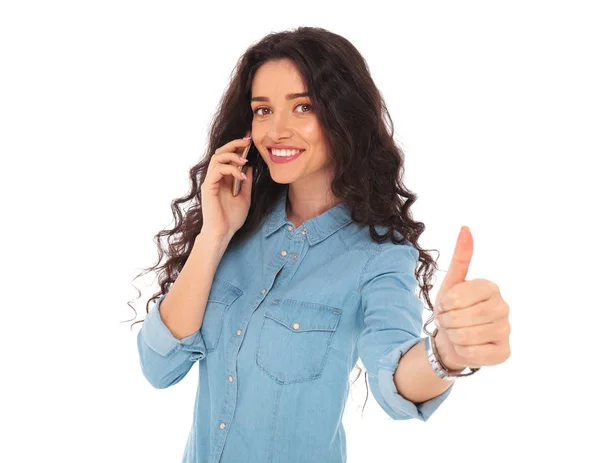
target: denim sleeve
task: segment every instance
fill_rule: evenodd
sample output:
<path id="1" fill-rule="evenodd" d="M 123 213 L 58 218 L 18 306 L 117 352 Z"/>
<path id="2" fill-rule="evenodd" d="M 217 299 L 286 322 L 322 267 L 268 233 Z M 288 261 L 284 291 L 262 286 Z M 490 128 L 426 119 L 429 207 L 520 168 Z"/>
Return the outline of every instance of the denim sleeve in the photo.
<path id="1" fill-rule="evenodd" d="M 414 273 L 418 259 L 418 252 L 411 243 L 379 248 L 366 264 L 362 274 L 359 289 L 364 320 L 364 325 L 357 342 L 358 353 L 368 373 L 368 380 L 373 396 L 387 414 L 394 420 L 403 420 L 413 418 L 426 421 L 448 396 L 454 384 L 441 394 L 423 403 L 414 403 L 406 399 L 398 393 L 393 377 L 401 357 L 412 347 L 421 340 L 423 305 L 421 301 L 414 293 L 418 283 Z"/>
<path id="2" fill-rule="evenodd" d="M 167 294 L 163 294 L 156 302 L 149 312 L 137 336 L 137 344 L 142 372 L 150 384 L 156 388 L 163 389 L 178 383 L 188 372 L 196 360 L 202 360 L 206 355 L 206 349 L 202 335 L 199 331 L 178 341 L 162 320 L 159 311 L 160 304 Z"/>

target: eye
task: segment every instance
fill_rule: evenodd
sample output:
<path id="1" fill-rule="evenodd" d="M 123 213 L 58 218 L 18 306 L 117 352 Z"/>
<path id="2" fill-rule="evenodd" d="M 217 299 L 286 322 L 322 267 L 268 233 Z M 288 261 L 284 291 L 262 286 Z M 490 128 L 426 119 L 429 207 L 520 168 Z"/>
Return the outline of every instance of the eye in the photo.
<path id="1" fill-rule="evenodd" d="M 305 103 L 304 104 L 300 104 L 296 106 L 296 108 L 299 107 L 310 107 L 308 108 L 312 109 L 312 105 Z M 305 111 L 300 111 L 303 112 L 307 112 Z"/>
<path id="2" fill-rule="evenodd" d="M 264 107 L 258 107 L 252 112 L 256 115 L 259 116 L 263 116 L 266 114 L 262 113 L 259 113 L 259 111 L 264 110 L 268 110 L 268 108 Z M 295 109 L 299 107 L 306 107 L 310 108 L 311 111 L 313 107 L 312 105 L 307 103 L 303 103 L 296 106 Z M 309 111 L 301 111 L 301 113 L 305 113 Z"/>
<path id="3" fill-rule="evenodd" d="M 254 112 L 255 115 L 261 116 L 264 114 L 260 114 L 259 111 L 264 109 L 268 109 L 264 107 L 259 107 L 255 109 Z"/>

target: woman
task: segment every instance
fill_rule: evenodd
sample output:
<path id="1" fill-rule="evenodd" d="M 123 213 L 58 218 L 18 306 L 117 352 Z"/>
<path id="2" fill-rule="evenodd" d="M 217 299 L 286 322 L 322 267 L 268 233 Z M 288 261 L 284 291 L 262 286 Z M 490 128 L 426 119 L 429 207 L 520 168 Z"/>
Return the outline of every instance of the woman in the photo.
<path id="1" fill-rule="evenodd" d="M 385 123 L 386 107 L 359 52 L 344 38 L 320 28 L 301 27 L 296 30 L 270 34 L 244 52 L 211 127 L 208 157 L 190 170 L 191 193 L 175 201 L 176 227 L 158 234 L 170 238 L 166 263 L 160 269 L 160 290 L 137 337 L 142 371 L 153 387 L 166 388 L 180 381 L 198 361 L 199 379 L 192 425 L 183 462 L 346 462 L 345 431 L 341 421 L 349 389 L 347 379 L 359 358 L 367 369 L 370 390 L 390 418 L 427 420 L 448 396 L 458 375 L 468 376 L 484 365 L 502 363 L 508 356 L 508 308 L 495 284 L 487 280 L 464 281 L 473 249 L 469 230 L 462 229 L 451 266 L 433 306 L 429 297 L 430 279 L 437 268 L 431 256 L 416 243 L 425 226 L 412 220 L 410 207 L 417 197 L 403 186 L 403 156 Z M 419 285 L 440 329 L 421 339 L 423 304 L 413 291 Z M 252 142 L 255 156 L 248 164 L 238 155 Z M 234 177 L 243 182 L 239 195 L 232 195 Z M 178 205 L 190 202 L 184 215 Z"/>

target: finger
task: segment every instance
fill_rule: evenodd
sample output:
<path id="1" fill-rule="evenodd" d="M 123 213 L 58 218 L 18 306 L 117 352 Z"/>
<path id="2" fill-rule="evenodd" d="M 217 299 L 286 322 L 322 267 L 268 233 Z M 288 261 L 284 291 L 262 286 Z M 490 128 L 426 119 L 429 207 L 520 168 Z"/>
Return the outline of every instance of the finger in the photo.
<path id="1" fill-rule="evenodd" d="M 505 361 L 510 357 L 510 348 L 509 343 L 505 341 L 506 342 L 495 343 L 491 343 L 469 346 L 454 346 L 456 353 L 468 360 L 479 365 L 496 365 Z"/>
<path id="2" fill-rule="evenodd" d="M 508 306 L 501 297 L 494 297 L 488 300 L 485 300 L 464 308 L 450 310 L 436 314 L 437 322 L 443 328 L 456 328 L 479 325 L 496 321 L 504 318 L 508 316 Z"/>
<path id="3" fill-rule="evenodd" d="M 466 278 L 473 255 L 473 237 L 468 226 L 462 226 L 458 236 L 453 254 L 448 271 L 443 281 L 439 291 L 443 294 L 459 283 L 464 282 Z"/>
<path id="4" fill-rule="evenodd" d="M 243 175 L 239 167 L 229 164 L 219 164 L 218 168 L 223 176 L 230 175 L 231 175 L 243 181 L 245 180 Z"/>
<path id="5" fill-rule="evenodd" d="M 463 282 L 457 284 L 453 287 L 441 298 L 439 310 L 444 311 L 471 306 L 481 301 L 487 300 L 500 294 L 498 286 L 492 281 L 484 279 L 475 279 Z"/>
<path id="6" fill-rule="evenodd" d="M 209 166 L 219 163 L 220 164 L 228 164 L 232 162 L 242 166 L 247 164 L 247 161 L 243 160 L 238 154 L 231 152 L 223 152 L 225 153 L 214 154 L 211 159 Z"/>
<path id="7" fill-rule="evenodd" d="M 215 152 L 215 154 L 219 154 L 225 152 L 233 152 L 238 148 L 245 148 L 251 140 L 250 139 L 246 140 L 242 139 L 235 139 L 218 148 Z"/>
<path id="8" fill-rule="evenodd" d="M 237 166 L 232 164 L 223 164 L 217 163 L 213 169 L 209 173 L 208 171 L 203 187 L 206 183 L 206 186 L 213 186 L 221 181 L 224 177 L 228 176 L 232 176 L 238 178 L 244 182 L 244 179 L 241 172 Z"/>
<path id="9" fill-rule="evenodd" d="M 457 328 L 447 329 L 446 334 L 449 340 L 456 346 L 469 346 L 489 343 L 492 342 L 500 342 L 506 340 L 510 333 L 510 325 L 508 324 L 497 322 L 493 322 L 481 325 Z"/>

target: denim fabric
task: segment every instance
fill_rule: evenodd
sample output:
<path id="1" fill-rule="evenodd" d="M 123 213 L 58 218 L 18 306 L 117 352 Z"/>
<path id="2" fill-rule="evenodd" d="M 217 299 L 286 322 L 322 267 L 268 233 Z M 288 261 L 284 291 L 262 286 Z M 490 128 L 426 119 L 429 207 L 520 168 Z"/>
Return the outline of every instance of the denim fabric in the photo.
<path id="1" fill-rule="evenodd" d="M 393 420 L 415 419 L 426 421 L 451 392 L 453 385 L 442 394 L 424 403 L 416 404 L 399 395 L 393 381 L 393 375 L 401 356 L 421 339 L 423 304 L 415 294 L 417 283 L 414 273 L 419 254 L 411 244 L 376 243 L 370 238 L 368 227 L 359 227 L 351 219 L 348 207 L 342 203 L 295 228 L 285 214 L 287 187 L 260 228 L 246 243 L 230 244 L 218 266 L 210 292 L 201 330 L 178 341 L 163 323 L 159 313 L 164 294 L 154 304 L 136 337 L 142 371 L 149 383 L 156 388 L 167 388 L 179 382 L 197 361 L 199 376 L 192 425 L 183 456 L 183 463 L 233 463 L 304 462 L 337 463 L 346 461 L 346 439 L 342 418 L 350 387 L 350 374 L 359 357 L 367 371 L 371 395 Z"/>

